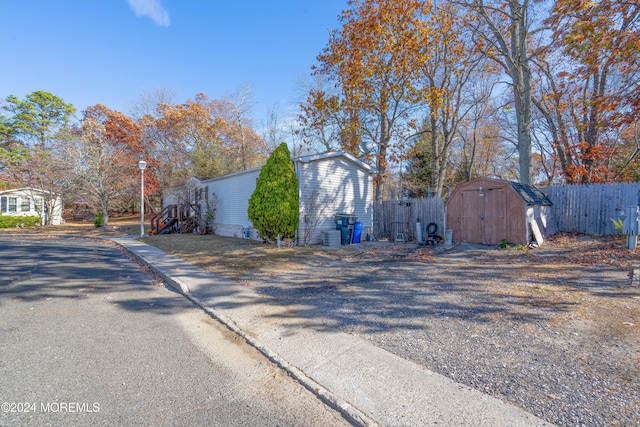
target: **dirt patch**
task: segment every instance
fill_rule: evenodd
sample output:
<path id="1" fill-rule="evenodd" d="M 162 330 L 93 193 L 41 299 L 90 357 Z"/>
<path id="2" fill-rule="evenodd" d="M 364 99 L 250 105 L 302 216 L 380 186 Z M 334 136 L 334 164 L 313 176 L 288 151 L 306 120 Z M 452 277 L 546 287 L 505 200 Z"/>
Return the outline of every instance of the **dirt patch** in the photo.
<path id="1" fill-rule="evenodd" d="M 210 272 L 222 275 L 235 280 L 246 280 L 259 273 L 266 274 L 275 274 L 294 270 L 302 264 L 323 256 L 323 251 L 312 247 L 286 247 L 278 248 L 274 245 L 258 243 L 257 241 L 206 235 L 159 235 L 144 238 L 143 241 L 182 258 Z"/>

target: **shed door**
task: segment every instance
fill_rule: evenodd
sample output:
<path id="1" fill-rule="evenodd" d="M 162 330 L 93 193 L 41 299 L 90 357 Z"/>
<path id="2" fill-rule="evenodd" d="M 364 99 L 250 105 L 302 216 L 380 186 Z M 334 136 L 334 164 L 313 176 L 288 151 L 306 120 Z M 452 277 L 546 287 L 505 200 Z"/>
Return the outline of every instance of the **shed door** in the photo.
<path id="1" fill-rule="evenodd" d="M 490 244 L 499 244 L 506 236 L 505 205 L 503 188 L 492 188 L 488 189 L 463 191 L 462 233 L 461 240 L 469 243 Z"/>
<path id="2" fill-rule="evenodd" d="M 483 233 L 481 232 L 484 214 L 484 198 L 478 194 L 481 192 L 474 190 L 468 190 L 462 192 L 462 233 L 461 240 L 470 243 L 482 243 L 483 239 Z"/>

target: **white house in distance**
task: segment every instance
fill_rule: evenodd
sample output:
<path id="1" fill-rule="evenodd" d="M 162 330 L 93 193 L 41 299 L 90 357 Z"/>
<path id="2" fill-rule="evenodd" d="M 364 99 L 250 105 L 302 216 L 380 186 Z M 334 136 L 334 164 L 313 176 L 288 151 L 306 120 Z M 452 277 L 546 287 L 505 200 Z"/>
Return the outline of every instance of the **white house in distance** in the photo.
<path id="1" fill-rule="evenodd" d="M 0 211 L 2 215 L 21 216 L 38 216 L 43 219 L 42 224 L 60 225 L 62 221 L 62 202 L 60 197 L 48 191 L 26 187 L 22 188 L 0 191 Z"/>
<path id="2" fill-rule="evenodd" d="M 334 214 L 344 214 L 356 216 L 362 227 L 363 240 L 367 233 L 372 234 L 373 216 L 373 168 L 346 152 L 334 152 L 301 157 L 293 160 L 299 183 L 299 205 L 300 219 L 297 235 L 300 244 L 316 244 L 322 241 L 323 231 L 336 229 Z M 190 186 L 202 189 L 206 201 L 216 200 L 215 222 L 214 226 L 216 235 L 234 237 L 249 237 L 255 239 L 259 238 L 248 217 L 248 202 L 255 189 L 261 167 L 216 178 L 203 180 L 192 178 Z M 174 196 L 166 196 L 163 205 L 179 204 L 178 198 Z"/>

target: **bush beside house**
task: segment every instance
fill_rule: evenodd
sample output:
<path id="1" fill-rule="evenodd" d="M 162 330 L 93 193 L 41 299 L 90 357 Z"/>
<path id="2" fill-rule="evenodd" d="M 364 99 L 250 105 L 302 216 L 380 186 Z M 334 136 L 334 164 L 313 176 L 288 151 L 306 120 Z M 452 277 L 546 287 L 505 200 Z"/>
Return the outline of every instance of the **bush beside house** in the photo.
<path id="1" fill-rule="evenodd" d="M 41 224 L 42 220 L 39 216 L 17 216 L 3 215 L 0 211 L 0 228 L 30 227 Z"/>
<path id="2" fill-rule="evenodd" d="M 290 156 L 290 152 L 286 143 L 282 143 L 272 154 L 265 165 L 261 170 L 256 183 L 256 187 L 249 201 L 248 210 L 248 216 L 254 227 L 263 238 L 274 239 L 279 236 L 284 239 L 294 237 L 298 226 L 299 218 L 299 205 L 298 180 L 293 162 Z"/>

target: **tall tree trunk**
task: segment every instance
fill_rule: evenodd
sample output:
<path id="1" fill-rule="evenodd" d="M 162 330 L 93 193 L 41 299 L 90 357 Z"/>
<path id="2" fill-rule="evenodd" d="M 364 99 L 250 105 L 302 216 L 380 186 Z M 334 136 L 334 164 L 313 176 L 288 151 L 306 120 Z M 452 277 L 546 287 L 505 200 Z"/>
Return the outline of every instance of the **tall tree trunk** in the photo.
<path id="1" fill-rule="evenodd" d="M 533 183 L 532 150 L 531 131 L 530 127 L 531 121 L 531 75 L 528 66 L 528 60 L 525 63 L 515 64 L 517 66 L 512 71 L 514 90 L 515 107 L 517 119 L 517 146 L 519 158 L 520 183 L 532 185 Z"/>
<path id="2" fill-rule="evenodd" d="M 592 181 L 594 169 L 597 165 L 597 159 L 598 153 L 596 153 L 598 148 L 600 135 L 599 126 L 601 122 L 600 114 L 605 96 L 608 71 L 608 65 L 605 63 L 602 68 L 593 73 L 592 77 L 593 86 L 591 92 L 591 101 L 588 112 L 584 114 L 589 116 L 585 118 L 586 130 L 584 140 L 586 144 L 586 151 L 583 162 L 587 173 L 582 176 L 582 183 L 587 183 Z"/>
<path id="3" fill-rule="evenodd" d="M 532 184 L 533 179 L 531 127 L 531 73 L 529 61 L 528 42 L 529 37 L 528 22 L 528 14 L 529 0 L 508 0 L 508 11 L 501 12 L 506 22 L 500 20 L 493 14 L 495 10 L 492 5 L 486 5 L 484 0 L 473 0 L 466 4 L 477 13 L 483 20 L 492 36 L 485 34 L 483 29 L 478 29 L 479 33 L 490 41 L 490 45 L 496 48 L 497 52 L 493 58 L 504 67 L 511 77 L 517 121 L 517 146 L 519 157 L 520 182 L 524 184 Z M 504 24 L 508 24 L 508 33 L 503 33 Z"/>
<path id="4" fill-rule="evenodd" d="M 384 191 L 384 175 L 386 171 L 387 161 L 387 152 L 390 139 L 388 119 L 384 116 L 383 116 L 380 122 L 380 140 L 378 146 L 379 149 L 376 158 L 376 166 L 378 174 L 377 183 L 375 187 L 375 203 L 381 202 Z"/>
<path id="5" fill-rule="evenodd" d="M 526 0 L 521 3 L 515 0 L 510 0 L 511 12 L 511 55 L 513 59 L 510 63 L 512 68 L 511 73 L 513 81 L 513 87 L 516 113 L 517 117 L 518 146 L 520 177 L 521 184 L 533 184 L 532 152 L 531 131 L 531 74 L 528 51 L 528 35 L 527 22 L 528 4 Z"/>

